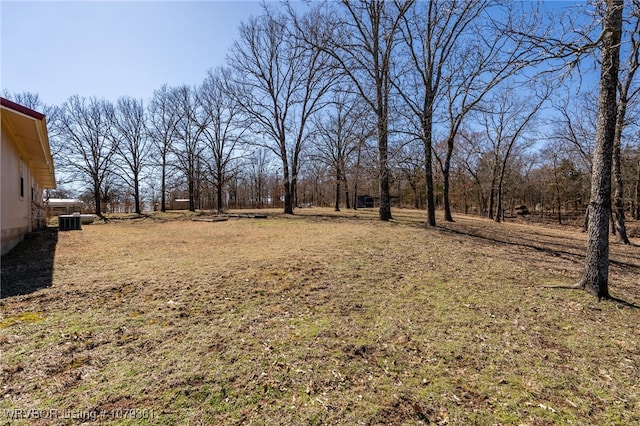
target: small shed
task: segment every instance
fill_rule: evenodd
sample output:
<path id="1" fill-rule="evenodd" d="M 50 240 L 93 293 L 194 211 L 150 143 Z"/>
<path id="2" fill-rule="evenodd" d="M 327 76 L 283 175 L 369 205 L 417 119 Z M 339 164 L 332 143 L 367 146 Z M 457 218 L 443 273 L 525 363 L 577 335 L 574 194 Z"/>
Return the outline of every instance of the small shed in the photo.
<path id="1" fill-rule="evenodd" d="M 189 210 L 189 199 L 187 198 L 185 199 L 174 199 L 172 203 L 171 204 L 171 209 L 174 210 Z"/>
<path id="2" fill-rule="evenodd" d="M 372 208 L 376 207 L 378 197 L 374 197 L 369 195 L 358 195 L 356 198 L 356 208 Z"/>

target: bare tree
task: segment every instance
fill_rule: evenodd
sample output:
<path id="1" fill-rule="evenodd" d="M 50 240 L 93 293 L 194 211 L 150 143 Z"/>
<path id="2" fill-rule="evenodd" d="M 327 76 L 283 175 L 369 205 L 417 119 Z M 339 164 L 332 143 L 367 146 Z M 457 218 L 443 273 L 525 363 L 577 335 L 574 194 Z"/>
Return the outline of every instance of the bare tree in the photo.
<path id="1" fill-rule="evenodd" d="M 167 176 L 172 148 L 177 132 L 178 111 L 171 99 L 171 94 L 172 90 L 165 83 L 160 89 L 155 90 L 151 101 L 148 106 L 148 132 L 155 149 L 155 155 L 159 156 L 157 162 L 161 170 L 161 197 L 160 210 L 165 213 L 166 209 Z"/>
<path id="2" fill-rule="evenodd" d="M 64 140 L 59 158 L 63 161 L 62 166 L 77 176 L 78 180 L 85 182 L 90 182 L 91 190 L 95 204 L 95 214 L 103 218 L 101 206 L 103 186 L 114 173 L 113 164 L 113 157 L 118 146 L 111 137 L 114 109 L 110 102 L 93 98 L 88 99 L 74 95 L 64 102 L 60 109 L 55 125 L 60 135 Z"/>
<path id="3" fill-rule="evenodd" d="M 452 60 L 461 39 L 465 37 L 472 24 L 491 3 L 485 0 L 477 0 L 463 1 L 454 0 L 442 2 L 418 2 L 413 11 L 403 15 L 400 28 L 406 52 L 402 66 L 404 72 L 400 73 L 394 84 L 412 114 L 416 117 L 418 124 L 416 136 L 423 142 L 424 147 L 427 201 L 427 224 L 434 227 L 436 223 L 433 172 L 433 160 L 434 118 L 436 99 L 441 93 L 443 82 L 446 76 L 448 62 Z M 462 68 L 455 72 L 465 72 Z"/>
<path id="4" fill-rule="evenodd" d="M 622 71 L 618 85 L 618 97 L 616 127 L 613 149 L 613 157 L 612 170 L 614 182 L 613 196 L 616 234 L 619 241 L 630 245 L 626 230 L 624 208 L 624 195 L 622 173 L 621 148 L 623 131 L 625 124 L 627 109 L 630 101 L 640 93 L 640 86 L 633 87 L 633 81 L 640 64 L 640 0 L 633 0 L 631 12 L 627 18 L 630 22 L 631 28 L 625 32 L 628 36 L 628 58 L 626 62 L 626 67 Z"/>
<path id="5" fill-rule="evenodd" d="M 595 132 L 597 124 L 597 101 L 590 93 L 582 94 L 572 94 L 573 91 L 567 88 L 566 92 L 558 90 L 553 103 L 553 107 L 558 116 L 552 123 L 554 127 L 551 137 L 563 150 L 568 150 L 574 158 L 578 158 L 583 168 L 590 173 L 592 166 L 592 157 L 595 143 Z"/>
<path id="6" fill-rule="evenodd" d="M 172 146 L 172 150 L 177 162 L 177 166 L 183 173 L 187 181 L 189 204 L 189 211 L 196 211 L 196 202 L 199 196 L 200 180 L 199 178 L 202 171 L 202 138 L 203 128 L 198 121 L 198 104 L 196 94 L 196 90 L 187 85 L 183 85 L 172 90 L 171 95 L 172 108 L 176 109 L 175 142 Z"/>
<path id="7" fill-rule="evenodd" d="M 293 214 L 295 203 L 297 182 L 302 151 L 310 133 L 310 119 L 323 105 L 323 97 L 333 83 L 333 78 L 327 55 L 318 47 L 301 43 L 301 31 L 313 31 L 313 27 L 291 28 L 289 17 L 265 5 L 262 17 L 252 18 L 240 26 L 240 39 L 234 43 L 228 63 L 238 78 L 243 77 L 238 82 L 244 90 L 240 91 L 238 100 L 255 131 L 264 136 L 264 142 L 254 141 L 259 145 L 271 150 L 282 162 L 285 213 Z"/>
<path id="8" fill-rule="evenodd" d="M 420 141 L 412 141 L 412 143 L 402 144 L 395 151 L 392 156 L 392 163 L 400 178 L 407 182 L 413 195 L 412 205 L 416 209 L 421 208 L 422 194 L 424 194 L 424 152 Z"/>
<path id="9" fill-rule="evenodd" d="M 600 37 L 602 58 L 598 107 L 598 121 L 593 161 L 591 195 L 587 249 L 584 273 L 578 285 L 593 294 L 599 299 L 610 298 L 608 287 L 609 243 L 609 220 L 611 204 L 611 183 L 612 155 L 616 128 L 617 106 L 617 92 L 623 7 L 623 0 L 606 0 L 602 33 Z"/>
<path id="10" fill-rule="evenodd" d="M 638 145 L 636 161 L 635 162 L 636 166 L 635 187 L 635 210 L 633 213 L 633 215 L 636 220 L 640 220 L 640 143 Z M 640 142 L 640 131 L 638 131 L 636 135 L 636 141 Z"/>
<path id="11" fill-rule="evenodd" d="M 198 119 L 211 160 L 208 165 L 210 174 L 216 189 L 216 204 L 217 212 L 221 213 L 223 206 L 223 187 L 233 176 L 232 164 L 238 157 L 237 146 L 241 141 L 246 129 L 245 123 L 241 118 L 242 108 L 233 92 L 236 89 L 230 81 L 229 70 L 219 68 L 209 71 L 203 83 L 198 90 L 198 101 L 200 105 Z"/>
<path id="12" fill-rule="evenodd" d="M 250 181 L 251 192 L 250 203 L 259 208 L 264 208 L 265 201 L 272 200 L 274 195 L 268 192 L 268 179 L 273 173 L 274 168 L 271 151 L 265 148 L 260 147 L 251 153 L 248 160 L 246 172 L 247 177 Z"/>
<path id="13" fill-rule="evenodd" d="M 353 156 L 360 144 L 364 142 L 371 132 L 368 117 L 369 109 L 362 102 L 360 97 L 338 89 L 334 94 L 333 102 L 320 114 L 314 120 L 316 131 L 316 139 L 314 159 L 325 163 L 333 172 L 335 183 L 335 211 L 340 211 L 341 199 L 341 191 L 345 190 L 346 209 L 350 208 L 351 203 L 347 178 L 347 171 Z"/>
<path id="14" fill-rule="evenodd" d="M 117 140 L 116 149 L 115 165 L 120 172 L 121 177 L 133 192 L 135 213 L 139 215 L 142 213 L 141 206 L 141 194 L 140 187 L 143 170 L 147 166 L 148 156 L 151 145 L 146 126 L 146 120 L 145 109 L 142 101 L 128 97 L 120 97 L 116 103 L 113 126 L 113 138 Z"/>
<path id="15" fill-rule="evenodd" d="M 329 11 L 324 17 L 319 11 L 308 17 L 319 23 L 318 31 L 310 33 L 303 33 L 305 40 L 322 49 L 336 60 L 345 76 L 350 79 L 357 92 L 370 107 L 377 119 L 376 127 L 378 144 L 378 163 L 380 203 L 379 216 L 381 220 L 386 221 L 392 219 L 390 198 L 388 154 L 390 100 L 391 94 L 391 67 L 401 19 L 414 4 L 414 0 L 388 2 L 377 0 L 342 0 L 340 10 Z"/>
<path id="16" fill-rule="evenodd" d="M 13 93 L 6 89 L 2 90 L 2 96 L 30 109 L 38 111 L 42 111 L 45 106 L 40 97 L 38 93 L 28 92 L 23 92 Z"/>
<path id="17" fill-rule="evenodd" d="M 486 102 L 480 115 L 488 140 L 492 141 L 494 164 L 490 189 L 488 216 L 498 222 L 504 219 L 503 187 L 507 164 L 511 159 L 511 155 L 518 144 L 522 144 L 528 140 L 527 133 L 535 122 L 536 116 L 547 96 L 548 92 L 543 93 L 538 99 L 524 99 L 518 96 L 513 88 L 507 86 Z M 493 214 L 494 204 L 496 198 L 496 215 Z"/>
<path id="18" fill-rule="evenodd" d="M 489 157 L 488 152 L 493 151 L 485 148 L 487 140 L 485 133 L 477 132 L 463 132 L 460 133 L 460 139 L 458 143 L 460 147 L 454 158 L 460 164 L 460 168 L 470 175 L 476 187 L 478 207 L 481 214 L 487 214 L 488 197 L 483 171 L 489 168 L 484 165 L 490 163 L 495 164 L 495 161 L 486 161 Z M 490 186 L 491 188 L 495 182 L 493 178 L 494 174 L 490 172 L 492 184 Z"/>
<path id="19" fill-rule="evenodd" d="M 434 142 L 434 121 L 447 122 L 444 152 L 437 159 L 443 175 L 443 197 L 446 221 L 453 221 L 449 195 L 451 162 L 458 133 L 465 118 L 492 89 L 508 78 L 524 68 L 528 62 L 530 54 L 521 47 L 523 43 L 520 36 L 507 37 L 505 30 L 491 24 L 489 9 L 496 4 L 485 0 L 451 0 L 439 2 L 419 2 L 412 12 L 404 16 L 401 28 L 404 48 L 394 85 L 411 113 L 416 124 L 415 135 L 424 145 L 427 200 L 427 225 L 435 226 L 435 201 L 433 173 Z M 435 102 L 441 98 L 444 102 Z"/>

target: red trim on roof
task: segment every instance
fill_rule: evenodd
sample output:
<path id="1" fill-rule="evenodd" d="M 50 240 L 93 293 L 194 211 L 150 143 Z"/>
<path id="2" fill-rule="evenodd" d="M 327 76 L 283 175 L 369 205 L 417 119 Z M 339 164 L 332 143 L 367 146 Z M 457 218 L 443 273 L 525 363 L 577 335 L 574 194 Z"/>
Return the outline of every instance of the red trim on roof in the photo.
<path id="1" fill-rule="evenodd" d="M 45 117 L 45 115 L 41 113 L 9 100 L 2 97 L 0 97 L 0 104 L 5 107 L 13 110 L 38 120 L 43 120 Z"/>

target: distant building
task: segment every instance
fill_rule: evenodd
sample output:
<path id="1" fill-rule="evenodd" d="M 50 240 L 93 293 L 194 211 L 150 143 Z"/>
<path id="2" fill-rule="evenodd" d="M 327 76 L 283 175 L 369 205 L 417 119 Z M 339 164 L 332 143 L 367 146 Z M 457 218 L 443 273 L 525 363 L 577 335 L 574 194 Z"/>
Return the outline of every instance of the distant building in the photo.
<path id="1" fill-rule="evenodd" d="M 84 201 L 76 199 L 58 198 L 51 198 L 47 201 L 49 216 L 57 216 L 61 214 L 83 213 L 84 209 Z"/>
<path id="2" fill-rule="evenodd" d="M 46 226 L 46 215 L 43 199 L 43 190 L 56 188 L 54 166 L 50 151 L 45 115 L 3 98 L 0 98 L 1 121 L 1 149 L 0 154 L 1 192 L 0 196 L 1 254 L 4 255 L 22 240 L 25 234 L 39 228 Z"/>
<path id="3" fill-rule="evenodd" d="M 188 198 L 186 199 L 174 199 L 170 204 L 169 210 L 189 210 L 189 200 Z"/>
<path id="4" fill-rule="evenodd" d="M 356 208 L 373 208 L 379 206 L 379 197 L 375 197 L 368 195 L 358 195 L 356 198 Z"/>

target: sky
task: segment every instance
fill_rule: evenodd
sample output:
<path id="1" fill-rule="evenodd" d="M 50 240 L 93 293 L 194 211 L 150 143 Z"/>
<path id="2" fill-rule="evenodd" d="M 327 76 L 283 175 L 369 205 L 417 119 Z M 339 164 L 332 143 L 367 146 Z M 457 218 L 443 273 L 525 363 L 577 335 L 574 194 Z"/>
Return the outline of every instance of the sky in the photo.
<path id="1" fill-rule="evenodd" d="M 205 78 L 207 70 L 223 64 L 230 47 L 237 35 L 240 23 L 261 12 L 261 3 L 252 1 L 157 1 L 14 1 L 0 0 L 0 37 L 1 43 L 0 76 L 1 89 L 12 93 L 27 92 L 37 93 L 44 104 L 59 105 L 73 95 L 103 98 L 114 101 L 125 95 L 148 100 L 165 83 L 171 86 L 200 84 Z"/>

